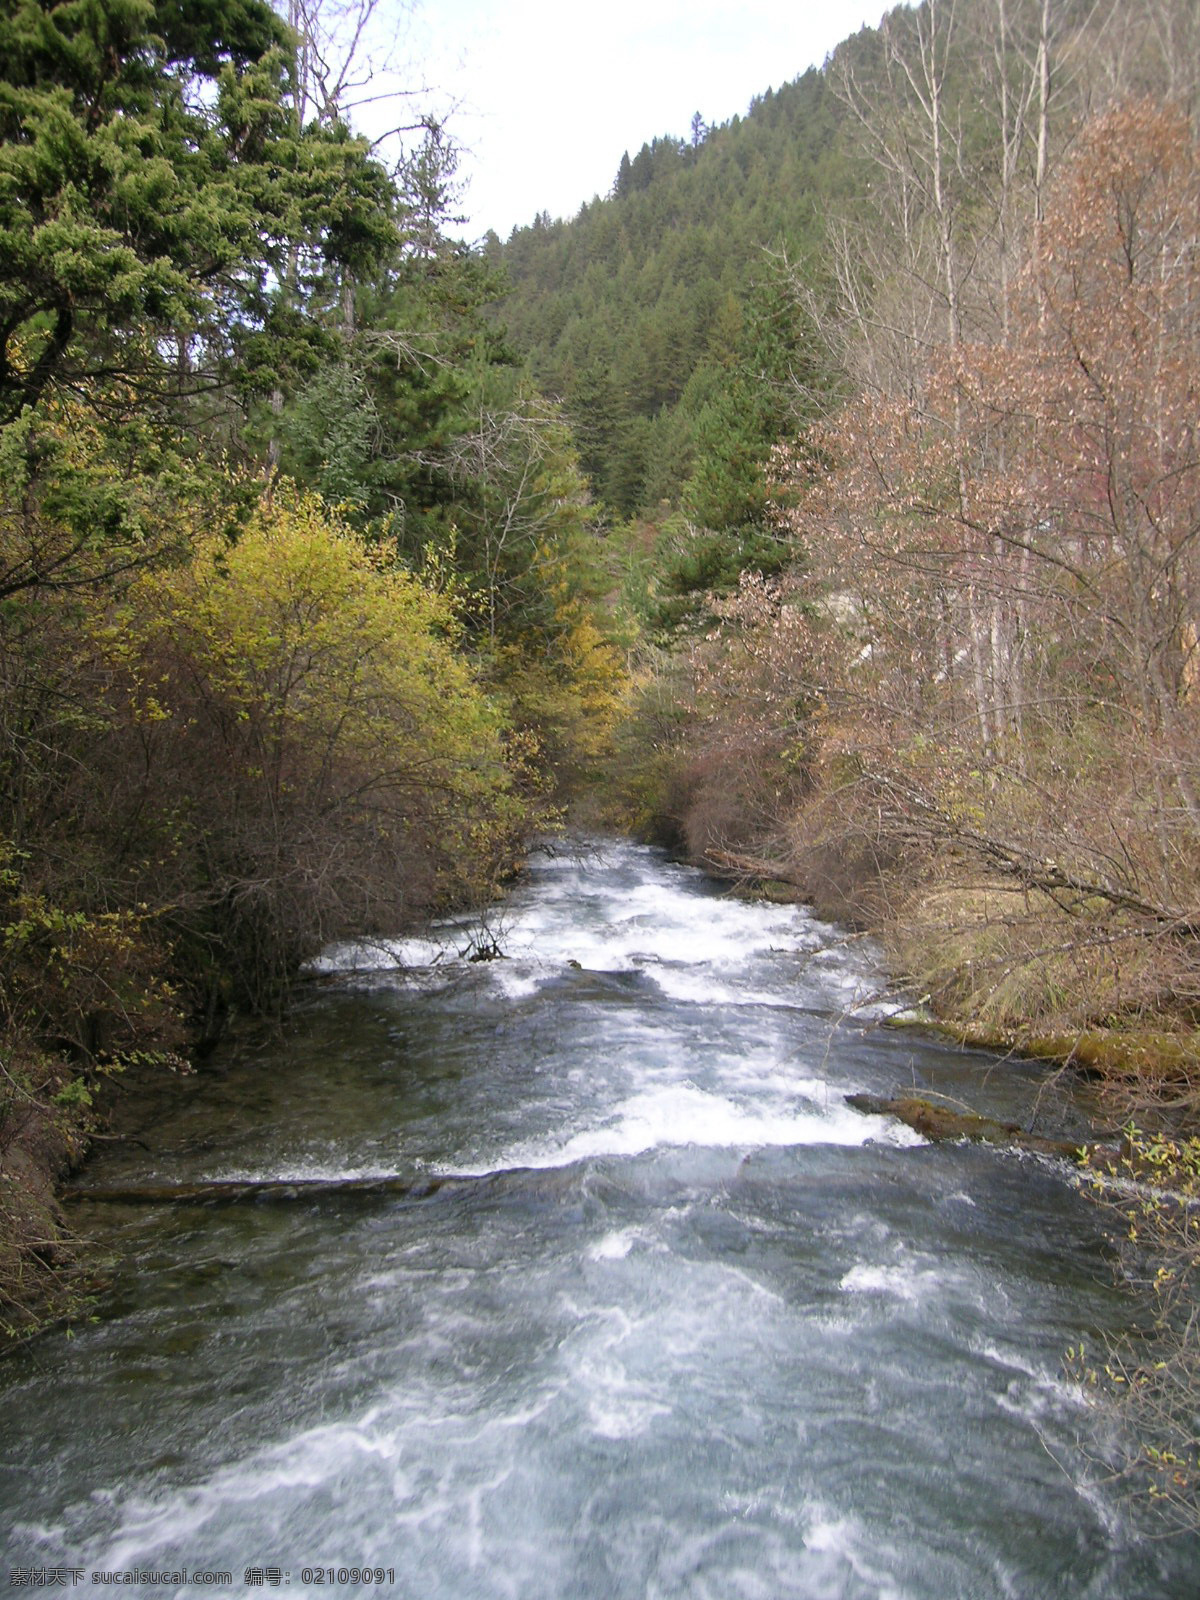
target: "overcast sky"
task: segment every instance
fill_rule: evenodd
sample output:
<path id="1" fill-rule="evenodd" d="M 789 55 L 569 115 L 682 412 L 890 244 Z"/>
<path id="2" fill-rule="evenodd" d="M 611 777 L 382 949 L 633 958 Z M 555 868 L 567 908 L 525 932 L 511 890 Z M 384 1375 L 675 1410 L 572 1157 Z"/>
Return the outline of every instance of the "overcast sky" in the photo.
<path id="1" fill-rule="evenodd" d="M 416 0 L 404 39 L 409 73 L 419 72 L 435 92 L 427 100 L 439 113 L 456 101 L 447 121 L 450 133 L 463 151 L 460 176 L 470 179 L 461 209 L 469 214 L 466 236 L 476 238 L 492 227 L 503 238 L 544 210 L 555 216 L 573 216 L 583 202 L 610 189 L 623 150 L 632 155 L 655 135 L 687 136 L 694 111 L 712 125 L 746 112 L 751 97 L 799 76 L 865 23 L 877 24 L 885 8 L 881 0 L 609 0 L 604 9 L 567 0 Z"/>

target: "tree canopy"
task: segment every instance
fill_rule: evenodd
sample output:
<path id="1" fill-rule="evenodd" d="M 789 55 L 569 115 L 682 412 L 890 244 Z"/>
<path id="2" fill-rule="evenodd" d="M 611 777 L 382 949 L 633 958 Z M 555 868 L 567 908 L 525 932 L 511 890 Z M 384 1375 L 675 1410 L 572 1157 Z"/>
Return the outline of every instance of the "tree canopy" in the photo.
<path id="1" fill-rule="evenodd" d="M 291 110 L 294 68 L 290 36 L 267 4 L 249 0 L 223 5 L 155 5 L 146 0 L 23 0 L 0 16 L 0 420 L 10 421 L 54 386 L 82 395 L 123 382 L 140 404 L 241 375 L 262 331 L 276 332 L 299 251 L 314 275 L 376 262 L 395 240 L 387 176 L 344 127 L 299 129 Z"/>

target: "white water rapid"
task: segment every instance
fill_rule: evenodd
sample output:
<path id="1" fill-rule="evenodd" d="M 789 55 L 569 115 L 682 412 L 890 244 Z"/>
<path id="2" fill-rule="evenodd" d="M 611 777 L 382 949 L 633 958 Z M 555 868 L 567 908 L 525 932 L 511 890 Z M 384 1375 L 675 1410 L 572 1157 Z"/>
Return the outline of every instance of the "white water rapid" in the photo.
<path id="1" fill-rule="evenodd" d="M 43 1340 L 1 1369 L 0 1539 L 11 1570 L 96 1573 L 135 1573 L 122 1592 L 193 1594 L 197 1585 L 155 1575 L 228 1571 L 222 1594 L 385 1595 L 432 1600 L 1195 1600 L 1198 1546 L 1141 1539 L 1105 1472 L 1106 1422 L 1061 1375 L 1066 1346 L 1126 1326 L 1135 1311 L 1112 1281 L 1100 1215 L 1054 1163 L 980 1147 L 924 1144 L 895 1121 L 850 1111 L 847 1093 L 934 1089 L 995 1115 L 1027 1117 L 1048 1101 L 1043 1074 L 885 1027 L 874 952 L 794 908 L 747 904 L 651 850 L 619 844 L 545 856 L 485 928 L 457 922 L 425 940 L 331 950 L 308 985 L 284 1039 L 229 1055 L 178 1089 L 169 1118 L 95 1162 L 88 1181 L 166 1184 L 237 1178 L 412 1177 L 412 1194 L 304 1195 L 222 1206 L 81 1204 L 79 1223 L 105 1242 L 113 1280 L 92 1327 Z"/>

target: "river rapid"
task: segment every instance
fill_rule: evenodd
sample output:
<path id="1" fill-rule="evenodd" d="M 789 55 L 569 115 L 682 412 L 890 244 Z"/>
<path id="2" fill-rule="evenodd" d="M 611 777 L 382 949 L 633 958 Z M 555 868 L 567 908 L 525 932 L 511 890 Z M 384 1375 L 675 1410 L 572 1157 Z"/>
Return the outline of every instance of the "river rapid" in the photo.
<path id="1" fill-rule="evenodd" d="M 80 1203 L 75 1220 L 109 1254 L 113 1282 L 91 1327 L 45 1338 L 0 1366 L 0 1544 L 11 1570 L 63 1570 L 66 1586 L 100 1592 L 92 1573 L 144 1572 L 122 1592 L 193 1593 L 196 1585 L 152 1584 L 149 1573 L 230 1571 L 227 1593 L 392 1594 L 418 1600 L 758 1600 L 1193 1600 L 1200 1591 L 1200 1544 L 1140 1537 L 1105 1467 L 1112 1427 L 1062 1375 L 1066 1346 L 1129 1326 L 1137 1308 L 1114 1283 L 1103 1215 L 1056 1162 L 974 1146 L 927 1145 L 896 1122 L 851 1111 L 846 1093 L 931 1090 L 1056 1131 L 1079 1113 L 1043 1071 L 954 1049 L 909 1030 L 885 1029 L 874 952 L 796 908 L 749 905 L 650 849 L 614 843 L 544 855 L 484 928 L 452 923 L 428 939 L 332 950 L 302 991 L 287 1035 L 267 1046 L 240 1046 L 174 1091 L 168 1115 L 90 1163 L 90 1184 L 399 1175 L 418 1182 L 412 1194 L 309 1194 L 219 1206 Z M 502 959 L 470 960 L 494 939 Z"/>

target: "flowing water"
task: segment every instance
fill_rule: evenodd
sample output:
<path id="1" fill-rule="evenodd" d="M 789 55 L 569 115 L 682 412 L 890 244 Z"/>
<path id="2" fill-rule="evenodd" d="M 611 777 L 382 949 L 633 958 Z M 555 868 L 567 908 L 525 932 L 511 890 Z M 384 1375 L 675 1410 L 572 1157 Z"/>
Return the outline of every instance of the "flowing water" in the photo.
<path id="1" fill-rule="evenodd" d="M 1106 1424 L 1061 1375 L 1066 1346 L 1126 1326 L 1134 1311 L 1113 1283 L 1102 1216 L 1055 1163 L 974 1146 L 926 1146 L 899 1124 L 849 1110 L 844 1094 L 932 1088 L 994 1115 L 1071 1119 L 1042 1074 L 879 1026 L 872 953 L 796 909 L 747 905 L 648 849 L 616 845 L 541 859 L 487 930 L 449 926 L 439 939 L 333 951 L 304 992 L 288 1036 L 186 1080 L 141 1143 L 111 1149 L 89 1169 L 90 1183 L 453 1174 L 466 1180 L 395 1195 L 328 1193 L 225 1206 L 80 1204 L 76 1216 L 110 1253 L 114 1281 L 91 1328 L 41 1341 L 0 1368 L 0 1546 L 14 1569 L 58 1569 L 95 1593 L 92 1572 L 230 1571 L 234 1592 L 386 1593 L 428 1600 L 689 1597 L 1136 1600 L 1200 1594 L 1198 1544 L 1140 1539 L 1105 1472 Z M 470 961 L 494 938 L 505 958 Z M 146 1578 L 125 1591 L 175 1592 Z"/>

